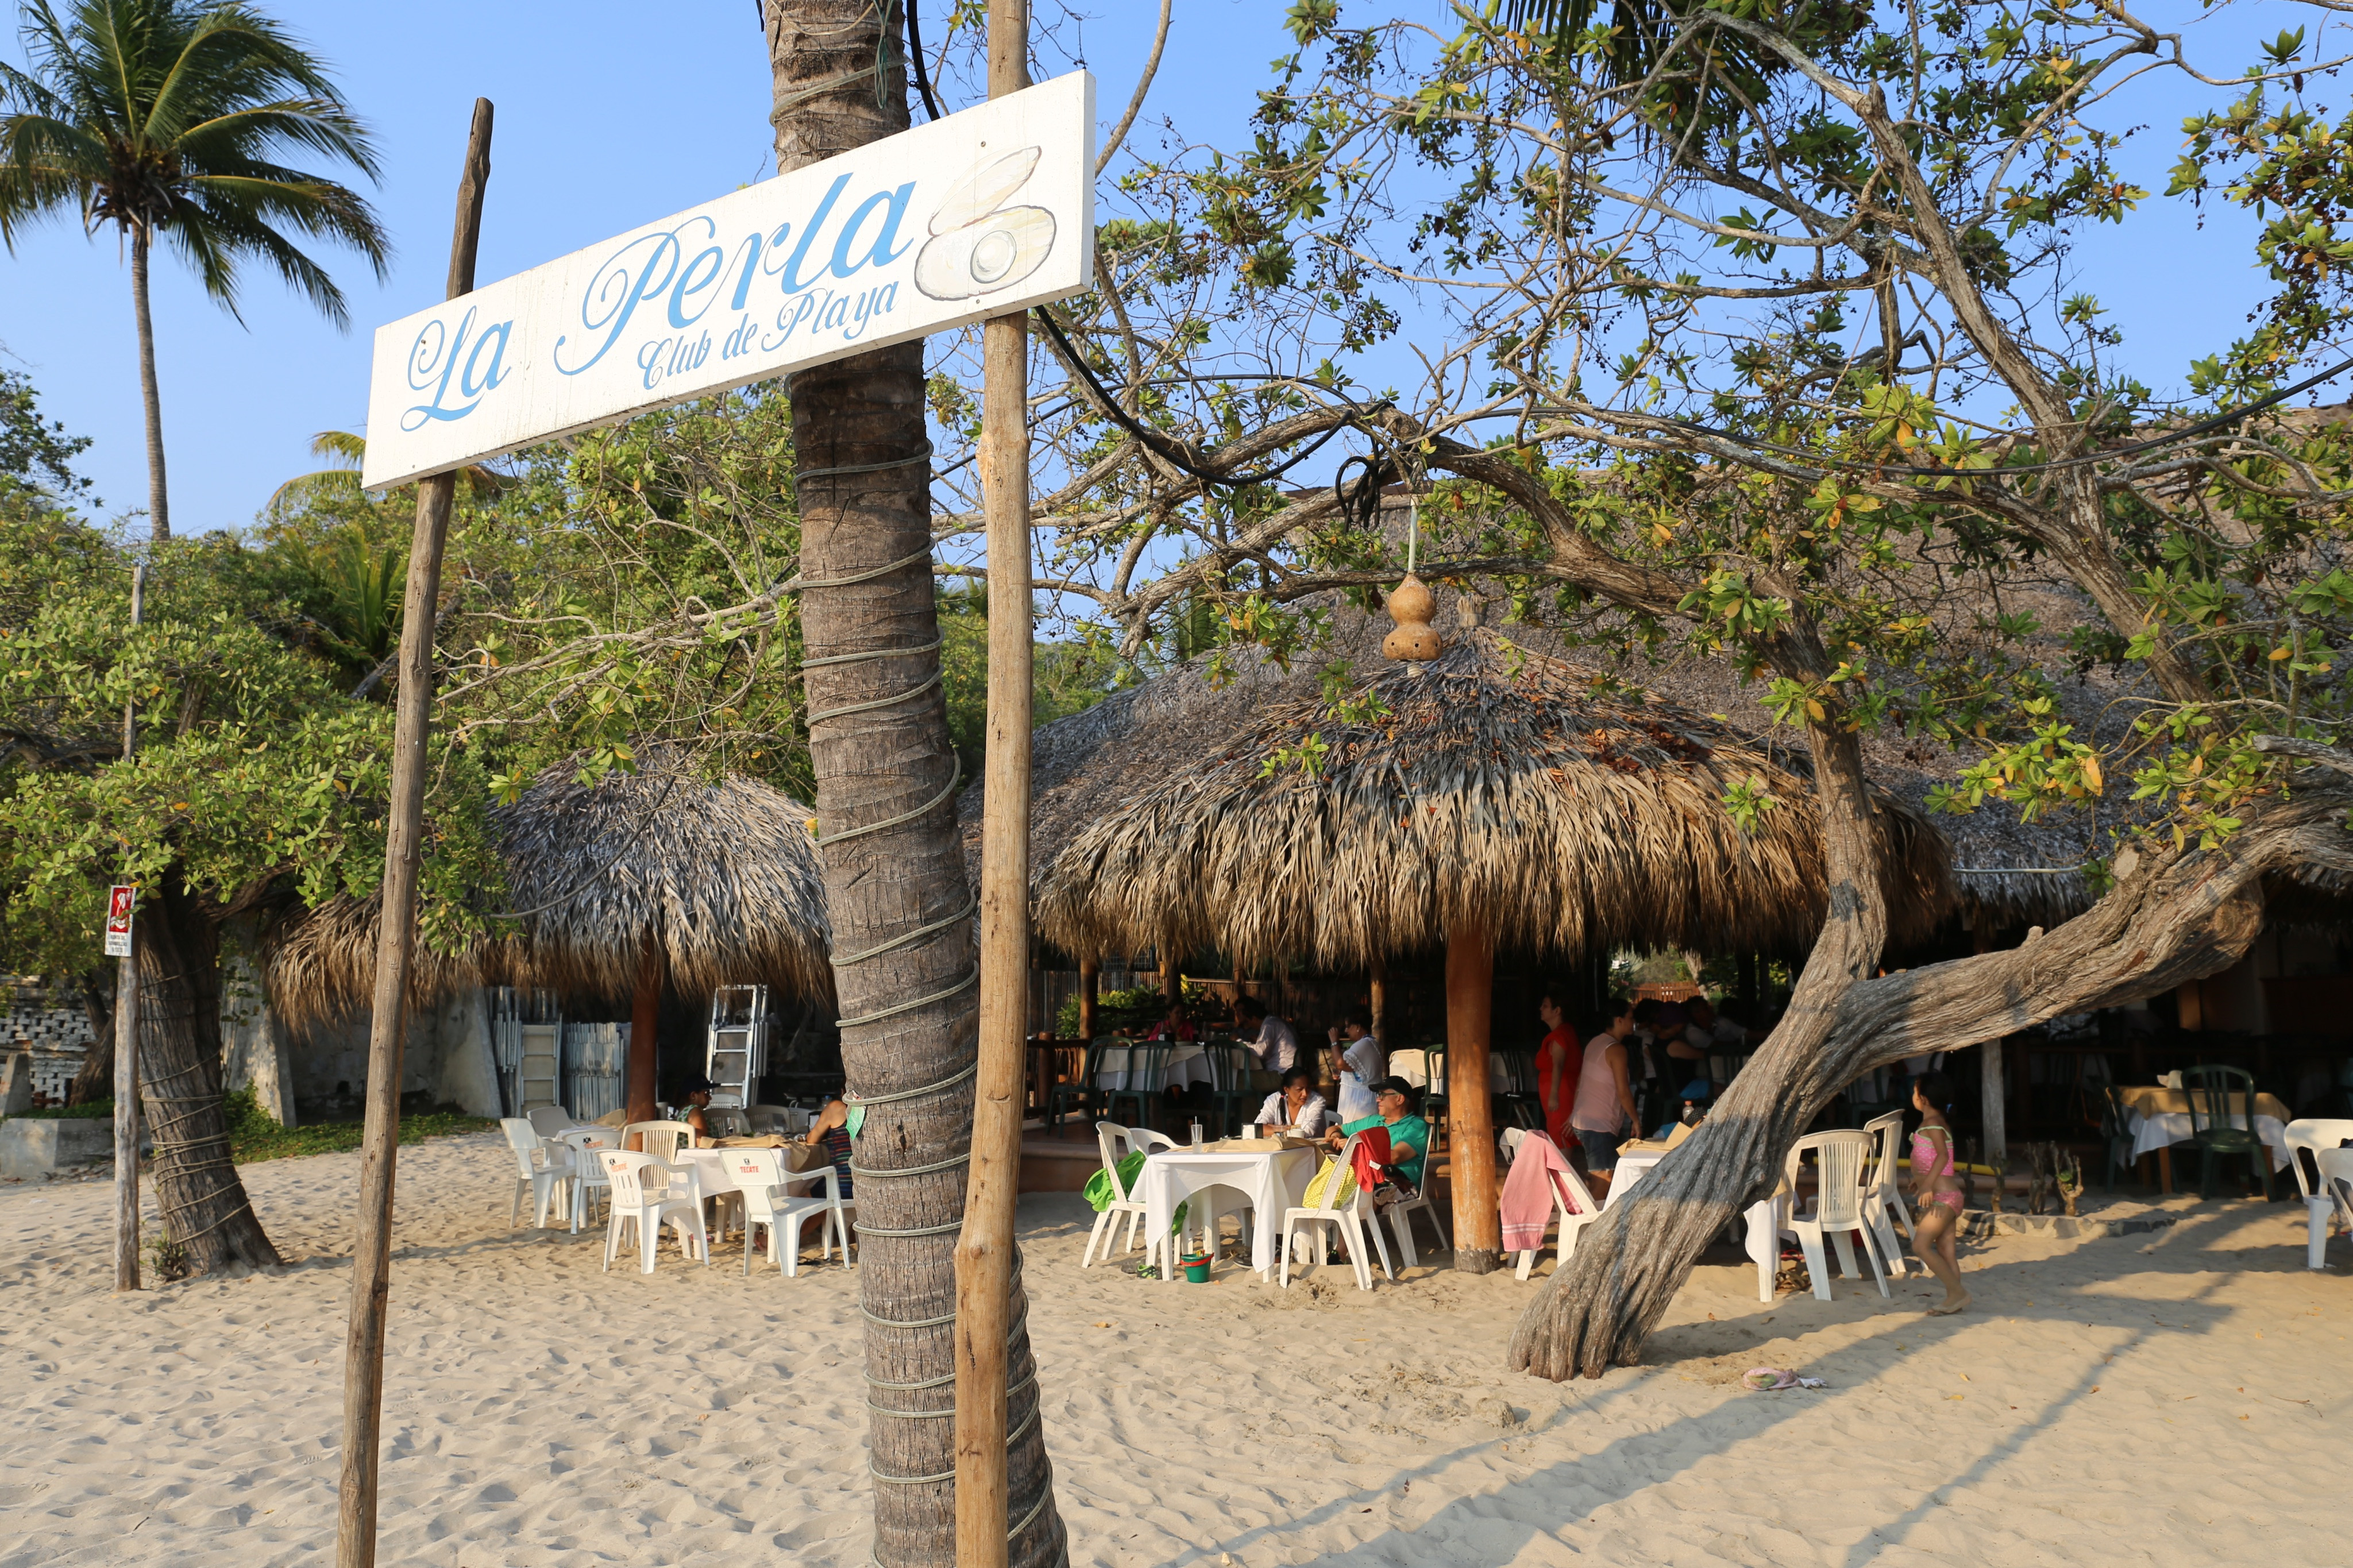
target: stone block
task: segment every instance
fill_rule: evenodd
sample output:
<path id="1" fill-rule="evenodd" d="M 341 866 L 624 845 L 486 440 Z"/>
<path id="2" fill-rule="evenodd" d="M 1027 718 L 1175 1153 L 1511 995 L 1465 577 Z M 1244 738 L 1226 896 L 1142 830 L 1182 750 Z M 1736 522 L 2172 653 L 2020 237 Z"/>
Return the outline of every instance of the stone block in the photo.
<path id="1" fill-rule="evenodd" d="M 55 1172 L 93 1163 L 111 1163 L 113 1150 L 113 1126 L 111 1119 L 58 1119 L 11 1117 L 0 1122 L 0 1177 L 43 1177 Z"/>

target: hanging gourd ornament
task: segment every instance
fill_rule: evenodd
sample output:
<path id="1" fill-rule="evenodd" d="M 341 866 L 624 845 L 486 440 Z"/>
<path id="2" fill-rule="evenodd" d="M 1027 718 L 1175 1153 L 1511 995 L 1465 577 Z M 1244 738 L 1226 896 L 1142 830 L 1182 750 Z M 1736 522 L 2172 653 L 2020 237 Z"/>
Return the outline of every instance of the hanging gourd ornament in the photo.
<path id="1" fill-rule="evenodd" d="M 1382 654 L 1393 660 L 1419 664 L 1438 658 L 1444 649 L 1443 640 L 1430 624 L 1435 606 L 1434 595 L 1418 576 L 1409 572 L 1386 600 L 1388 612 L 1396 626 L 1382 642 Z"/>

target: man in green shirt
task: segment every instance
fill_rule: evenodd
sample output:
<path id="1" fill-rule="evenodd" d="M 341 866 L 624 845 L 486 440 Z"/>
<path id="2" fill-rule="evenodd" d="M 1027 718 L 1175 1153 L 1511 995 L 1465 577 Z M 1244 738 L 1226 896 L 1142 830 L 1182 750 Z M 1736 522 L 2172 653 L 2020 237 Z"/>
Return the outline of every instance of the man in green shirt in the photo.
<path id="1" fill-rule="evenodd" d="M 1379 1126 L 1388 1132 L 1391 1152 L 1388 1166 L 1393 1177 L 1415 1193 L 1419 1190 L 1429 1146 L 1430 1128 L 1420 1113 L 1423 1091 L 1398 1077 L 1380 1079 L 1369 1086 L 1377 1108 L 1377 1114 L 1344 1123 L 1329 1136 L 1335 1149 L 1347 1135 Z"/>

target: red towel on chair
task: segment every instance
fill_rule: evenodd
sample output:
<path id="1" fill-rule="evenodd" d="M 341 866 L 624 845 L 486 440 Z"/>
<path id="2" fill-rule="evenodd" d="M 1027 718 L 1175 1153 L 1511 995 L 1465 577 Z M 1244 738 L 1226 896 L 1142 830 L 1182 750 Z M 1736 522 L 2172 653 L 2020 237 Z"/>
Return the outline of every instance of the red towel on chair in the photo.
<path id="1" fill-rule="evenodd" d="M 1392 1152 L 1389 1136 L 1385 1128 L 1367 1129 L 1357 1134 L 1353 1157 L 1353 1167 L 1359 1188 L 1369 1196 L 1382 1178 L 1382 1168 L 1389 1164 Z"/>

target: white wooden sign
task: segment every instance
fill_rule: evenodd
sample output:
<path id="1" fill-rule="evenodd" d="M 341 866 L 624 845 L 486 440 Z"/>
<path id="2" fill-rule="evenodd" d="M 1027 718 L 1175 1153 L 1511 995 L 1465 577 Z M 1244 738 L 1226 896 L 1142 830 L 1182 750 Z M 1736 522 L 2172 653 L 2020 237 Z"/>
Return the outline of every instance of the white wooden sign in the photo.
<path id="1" fill-rule="evenodd" d="M 695 207 L 379 328 L 375 340 L 364 485 L 379 489 L 788 371 L 1070 296 L 1091 287 L 1093 242 L 1093 81 L 1081 70 Z"/>

